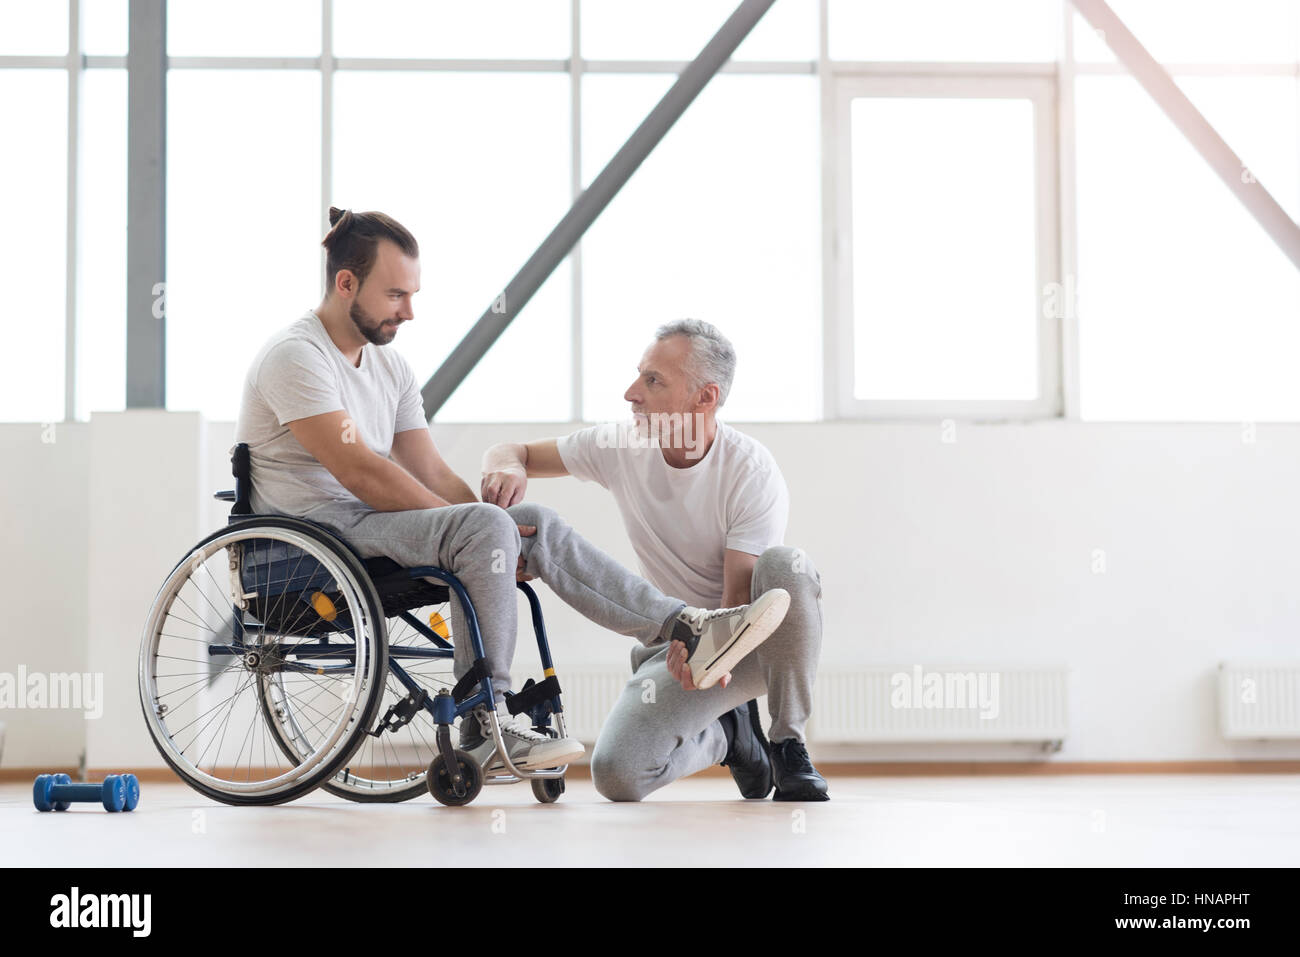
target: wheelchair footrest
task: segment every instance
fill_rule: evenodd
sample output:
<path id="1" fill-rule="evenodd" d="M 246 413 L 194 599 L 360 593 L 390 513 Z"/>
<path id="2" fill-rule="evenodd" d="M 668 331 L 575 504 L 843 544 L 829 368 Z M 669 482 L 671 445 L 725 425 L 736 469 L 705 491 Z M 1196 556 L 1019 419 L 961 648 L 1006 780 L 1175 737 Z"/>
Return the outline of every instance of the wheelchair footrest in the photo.
<path id="1" fill-rule="evenodd" d="M 539 683 L 529 678 L 517 693 L 506 692 L 505 699 L 507 710 L 513 715 L 523 712 L 530 712 L 539 705 L 547 704 L 553 699 L 558 697 L 561 691 L 557 677 L 552 675 Z"/>
<path id="2" fill-rule="evenodd" d="M 374 730 L 366 733 L 377 738 L 385 731 L 395 732 L 409 723 L 423 709 L 429 698 L 427 690 L 421 689 L 418 694 L 410 694 L 389 708 Z"/>

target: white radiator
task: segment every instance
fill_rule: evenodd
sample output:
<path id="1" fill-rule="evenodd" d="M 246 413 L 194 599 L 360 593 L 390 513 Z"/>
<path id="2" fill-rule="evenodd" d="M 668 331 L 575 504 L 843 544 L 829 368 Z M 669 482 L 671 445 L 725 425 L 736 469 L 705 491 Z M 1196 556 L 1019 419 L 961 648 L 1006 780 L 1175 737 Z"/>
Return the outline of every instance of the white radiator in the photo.
<path id="1" fill-rule="evenodd" d="M 567 734 L 587 743 L 594 742 L 607 717 L 631 676 L 630 669 L 574 671 L 560 667 L 557 671 L 562 691 L 562 701 Z"/>
<path id="2" fill-rule="evenodd" d="M 816 682 L 813 715 L 808 727 L 809 740 L 820 743 L 914 742 L 1041 742 L 1057 748 L 1067 734 L 1067 670 L 1063 667 L 1040 668 L 903 664 L 851 668 L 822 668 Z M 627 670 L 560 671 L 568 733 L 588 742 L 593 741 L 631 675 Z M 764 707 L 764 725 L 770 724 Z"/>
<path id="3" fill-rule="evenodd" d="M 822 743 L 919 742 L 1042 742 L 1057 750 L 1068 731 L 1067 691 L 1068 673 L 1066 667 L 993 667 L 989 665 L 933 663 L 821 669 L 816 683 L 813 716 L 809 726 L 809 739 Z"/>
<path id="4" fill-rule="evenodd" d="M 1226 739 L 1300 738 L 1300 660 L 1261 662 L 1237 661 L 1221 663 L 1219 667 L 1219 705 L 1221 734 Z"/>

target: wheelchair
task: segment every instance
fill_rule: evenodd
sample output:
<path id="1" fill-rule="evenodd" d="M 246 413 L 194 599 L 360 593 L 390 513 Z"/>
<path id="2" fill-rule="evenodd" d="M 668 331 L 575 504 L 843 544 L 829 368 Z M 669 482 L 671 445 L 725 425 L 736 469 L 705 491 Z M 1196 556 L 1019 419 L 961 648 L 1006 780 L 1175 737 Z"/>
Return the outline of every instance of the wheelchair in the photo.
<path id="1" fill-rule="evenodd" d="M 528 771 L 515 767 L 504 744 L 475 611 L 464 586 L 454 575 L 434 566 L 403 568 L 388 558 L 363 558 L 329 527 L 297 517 L 252 513 L 249 449 L 241 442 L 231 456 L 236 488 L 214 496 L 232 504 L 227 526 L 202 539 L 176 565 L 159 590 L 144 627 L 139 657 L 139 697 L 149 732 L 163 759 L 187 784 L 208 797 L 232 805 L 274 805 L 297 799 L 319 787 L 354 802 L 401 802 L 427 792 L 445 806 L 470 804 L 485 785 L 530 781 L 537 800 L 552 804 L 564 792 L 566 766 Z M 525 581 L 517 583 L 528 602 L 545 677 L 505 696 L 510 714 L 528 713 L 536 731 L 556 738 L 565 734 L 560 694 L 537 595 Z M 494 748 L 483 765 L 504 764 L 489 776 L 470 754 L 451 745 L 452 723 L 480 705 L 486 708 Z M 467 641 L 475 659 L 469 672 L 457 679 L 451 662 L 456 641 Z M 467 635 L 452 635 L 450 600 L 461 606 Z"/>

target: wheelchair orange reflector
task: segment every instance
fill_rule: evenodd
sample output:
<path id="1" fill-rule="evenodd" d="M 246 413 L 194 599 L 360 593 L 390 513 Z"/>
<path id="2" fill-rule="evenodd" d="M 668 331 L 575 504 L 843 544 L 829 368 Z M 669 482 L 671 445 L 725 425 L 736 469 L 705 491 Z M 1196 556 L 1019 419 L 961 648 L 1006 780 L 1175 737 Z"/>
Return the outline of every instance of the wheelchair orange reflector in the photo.
<path id="1" fill-rule="evenodd" d="M 433 612 L 429 618 L 429 624 L 431 629 L 441 638 L 446 639 L 449 637 L 449 630 L 447 622 L 439 612 Z"/>
<path id="2" fill-rule="evenodd" d="M 311 598 L 311 604 L 313 608 L 320 617 L 326 621 L 333 622 L 337 616 L 337 610 L 335 605 L 331 599 L 323 593 L 318 591 L 313 594 Z"/>

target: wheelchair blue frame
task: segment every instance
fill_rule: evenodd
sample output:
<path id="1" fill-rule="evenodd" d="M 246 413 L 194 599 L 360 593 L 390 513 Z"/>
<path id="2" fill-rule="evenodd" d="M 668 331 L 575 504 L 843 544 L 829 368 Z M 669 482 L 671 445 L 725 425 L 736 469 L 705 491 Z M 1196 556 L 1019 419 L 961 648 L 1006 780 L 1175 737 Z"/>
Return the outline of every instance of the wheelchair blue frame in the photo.
<path id="1" fill-rule="evenodd" d="M 340 530 L 306 517 L 253 511 L 250 452 L 239 442 L 231 455 L 236 488 L 214 496 L 231 504 L 226 529 L 210 533 L 173 567 L 151 606 L 139 655 L 140 704 L 153 741 L 166 763 L 198 792 L 235 806 L 284 803 L 322 786 L 338 796 L 366 803 L 409 800 L 424 788 L 443 805 L 460 806 L 473 801 L 484 785 L 530 780 L 537 800 L 550 804 L 563 793 L 567 764 L 534 768 L 511 759 L 513 729 L 504 714 L 529 716 L 534 730 L 559 739 L 567 734 L 561 694 L 537 593 L 525 582 L 515 583 L 527 598 L 544 677 L 505 694 L 502 707 L 487 664 L 482 627 L 466 586 L 452 572 L 429 564 L 408 568 L 381 554 L 363 557 Z M 233 760 L 222 751 L 231 717 L 251 700 L 240 697 L 252 686 L 252 715 Z M 482 727 L 485 748 L 453 746 L 453 723 L 461 716 Z M 192 584 L 218 618 L 191 609 L 181 592 Z M 311 706 L 321 692 L 346 692 L 328 715 Z M 445 606 L 454 601 L 459 607 L 454 634 L 446 629 Z M 195 718 L 188 704 L 207 690 L 222 700 L 200 700 L 193 708 L 210 706 Z M 265 722 L 267 737 L 254 736 L 245 767 L 245 748 L 259 719 Z M 162 641 L 197 642 L 168 655 Z M 216 689 L 215 681 L 234 670 L 237 684 Z M 193 672 L 162 664 L 163 659 L 199 665 Z M 318 688 L 310 700 L 298 701 L 294 689 Z M 259 740 L 263 746 L 262 766 L 255 771 L 253 753 Z M 198 580 L 205 568 L 217 595 Z M 423 725 L 429 717 L 436 728 L 432 743 Z M 400 732 L 403 739 L 390 749 L 385 739 Z M 181 622 L 180 634 L 168 633 L 173 618 Z M 302 683 L 313 676 L 324 676 L 317 685 Z M 383 639 L 393 624 L 392 645 Z M 428 760 L 427 774 L 414 770 Z M 326 722 L 322 732 L 314 713 Z"/>
<path id="2" fill-rule="evenodd" d="M 405 608 L 395 614 L 433 644 L 433 648 L 389 647 L 389 670 L 413 698 L 422 690 L 398 659 L 421 661 L 455 657 L 455 647 Z M 268 597 L 287 592 L 304 593 L 329 583 L 330 575 L 320 565 L 300 572 L 300 556 L 291 572 L 287 568 L 290 558 L 271 558 L 260 564 L 259 571 L 265 571 L 267 580 L 260 584 Z M 465 587 L 455 575 L 435 566 L 417 566 L 399 571 L 410 580 L 437 579 L 451 588 L 464 612 L 469 643 L 475 662 L 483 662 L 486 657 L 476 611 Z M 477 691 L 457 702 L 445 694 L 423 698 L 421 706 L 437 724 L 450 724 L 479 705 L 493 706 L 495 696 L 491 676 L 482 674 Z M 341 655 L 341 662 L 351 658 L 346 649 L 325 641 L 303 640 L 282 648 L 282 670 L 304 672 L 349 671 L 347 664 L 328 666 L 290 662 L 287 658 L 319 658 Z M 556 674 L 540 602 L 531 585 L 520 580 L 516 585 L 526 596 L 544 676 Z M 252 649 L 243 643 L 244 627 L 243 614 L 234 614 L 234 644 L 207 646 L 210 657 L 245 654 Z M 558 695 L 528 709 L 534 728 L 550 728 L 552 714 L 563 713 Z M 326 527 L 301 518 L 320 529 L 351 550 L 349 545 Z M 230 515 L 230 522 L 282 516 Z M 350 628 L 335 626 L 340 632 L 356 641 Z"/>
<path id="3" fill-rule="evenodd" d="M 408 723 L 416 707 L 428 712 L 439 727 L 439 744 L 449 761 L 451 752 L 444 731 L 454 720 L 481 705 L 495 713 L 495 694 L 491 677 L 486 672 L 484 647 L 475 609 L 465 587 L 453 574 L 435 566 L 400 567 L 386 559 L 364 559 L 334 530 L 300 516 L 254 515 L 252 505 L 251 453 L 245 443 L 236 444 L 231 459 L 236 489 L 217 493 L 216 498 L 232 503 L 229 524 L 268 518 L 290 518 L 312 525 L 353 555 L 363 567 L 387 617 L 403 620 L 430 643 L 429 647 L 398 646 L 388 648 L 388 670 L 407 692 L 404 720 Z M 412 614 L 412 609 L 449 601 L 449 593 L 427 583 L 428 578 L 442 582 L 458 600 L 464 614 L 468 641 L 478 675 L 477 690 L 458 701 L 446 691 L 430 696 L 400 662 L 454 658 L 454 645 Z M 311 608 L 319 592 L 328 588 L 333 576 L 315 561 L 301 570 L 302 558 L 271 543 L 270 554 L 241 562 L 240 575 L 244 590 L 268 600 L 291 592 Z M 330 644 L 328 634 L 321 640 L 320 630 L 332 628 L 356 641 L 350 608 L 335 616 L 318 613 L 302 627 L 296 618 L 283 632 L 301 640 L 280 643 L 276 649 L 277 667 L 286 671 L 324 673 L 335 666 L 319 664 L 321 658 L 340 654 L 339 671 L 351 670 L 345 660 L 356 657 L 343 646 Z M 550 695 L 539 689 L 510 711 L 527 711 L 536 730 L 551 732 L 551 717 L 562 715 L 559 687 L 553 681 Z M 545 680 L 556 675 L 537 594 L 526 582 L 516 584 L 527 597 Z M 233 643 L 208 647 L 210 656 L 242 655 L 257 650 L 245 644 L 244 609 L 235 606 Z M 509 779 L 560 777 L 561 791 L 563 770 L 522 772 L 503 755 Z M 263 625 L 281 625 L 279 607 L 254 609 L 253 618 Z M 377 735 L 392 728 L 387 724 L 394 708 L 369 733 Z M 372 562 L 386 562 L 394 567 L 379 574 L 372 568 Z M 314 665 L 300 662 L 314 657 Z M 500 746 L 499 731 L 493 731 Z"/>
<path id="4" fill-rule="evenodd" d="M 417 695 L 422 689 L 396 659 L 428 660 L 454 657 L 454 647 L 407 609 L 396 614 L 433 644 L 433 648 L 390 647 L 388 653 L 389 669 L 410 694 Z M 486 658 L 475 610 L 466 589 L 454 575 L 434 566 L 417 566 L 402 570 L 412 580 L 435 578 L 447 583 L 460 602 L 465 615 L 469 642 L 477 662 Z M 447 724 L 481 704 L 491 705 L 495 698 L 491 677 L 485 674 L 479 681 L 479 691 L 453 704 L 435 697 L 425 701 L 423 706 L 438 724 Z M 549 676 L 554 670 L 538 595 L 525 581 L 516 585 L 527 597 L 544 673 Z M 265 585 L 268 595 L 323 586 L 329 579 L 328 573 L 319 566 L 304 576 L 296 571 L 283 579 L 268 580 Z M 350 659 L 346 649 L 327 642 L 302 641 L 290 645 L 281 653 L 301 658 L 320 658 L 339 654 L 341 660 Z M 209 656 L 241 656 L 251 649 L 243 643 L 244 625 L 242 614 L 234 617 L 236 634 L 231 645 L 209 645 Z M 549 727 L 551 714 L 561 713 L 562 707 L 558 696 L 547 700 L 551 709 L 534 708 L 530 713 L 536 727 Z M 323 666 L 298 664 L 285 660 L 283 670 L 319 673 Z M 339 628 L 341 632 L 356 640 L 349 628 Z M 338 665 L 340 671 L 348 671 L 348 665 Z M 454 707 L 449 716 L 446 710 L 448 703 Z M 254 519 L 258 516 L 248 515 L 239 519 Z"/>

